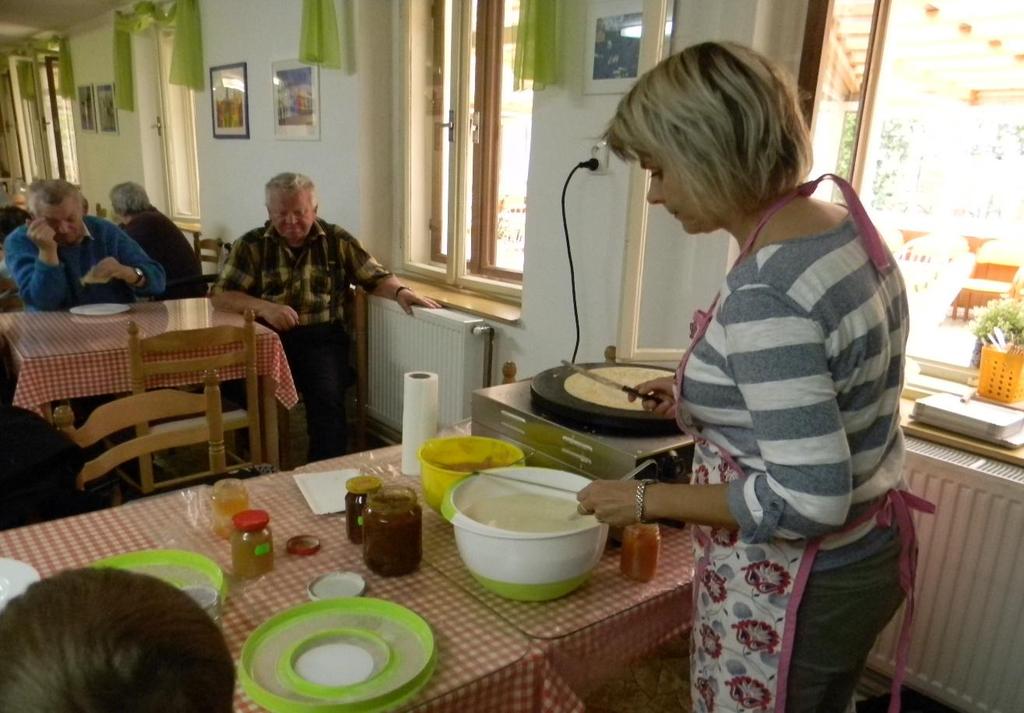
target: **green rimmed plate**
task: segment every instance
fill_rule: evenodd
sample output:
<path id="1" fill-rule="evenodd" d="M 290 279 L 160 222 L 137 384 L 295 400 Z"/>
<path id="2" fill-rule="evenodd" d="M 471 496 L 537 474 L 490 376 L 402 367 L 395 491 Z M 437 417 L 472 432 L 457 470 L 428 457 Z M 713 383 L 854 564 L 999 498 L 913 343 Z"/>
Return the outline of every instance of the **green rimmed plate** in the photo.
<path id="1" fill-rule="evenodd" d="M 223 571 L 213 560 L 194 552 L 172 549 L 152 549 L 121 554 L 109 557 L 93 562 L 91 566 L 97 568 L 106 567 L 126 570 L 159 578 L 180 589 L 186 589 L 190 587 L 213 587 L 219 594 L 222 601 L 226 595 L 227 585 Z"/>
<path id="2" fill-rule="evenodd" d="M 384 600 L 360 597 L 324 600 L 300 605 L 275 615 L 252 632 L 243 646 L 239 664 L 239 676 L 243 689 L 253 701 L 274 713 L 366 713 L 391 709 L 412 697 L 431 677 L 436 661 L 434 638 L 430 627 L 421 617 L 405 607 Z"/>

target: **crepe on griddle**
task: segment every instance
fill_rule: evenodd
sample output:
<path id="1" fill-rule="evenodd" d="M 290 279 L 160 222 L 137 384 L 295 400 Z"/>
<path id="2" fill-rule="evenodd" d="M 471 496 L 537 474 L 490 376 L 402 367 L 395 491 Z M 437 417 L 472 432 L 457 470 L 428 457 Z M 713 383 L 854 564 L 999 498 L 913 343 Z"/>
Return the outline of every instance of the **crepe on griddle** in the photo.
<path id="1" fill-rule="evenodd" d="M 639 412 L 644 410 L 640 399 L 630 402 L 626 393 L 619 389 L 599 383 L 581 374 L 572 374 L 565 380 L 563 388 L 569 395 L 586 402 L 605 407 Z M 612 366 L 589 369 L 593 373 L 602 376 L 624 385 L 633 386 L 648 380 L 670 376 L 671 372 L 660 369 L 628 366 Z"/>

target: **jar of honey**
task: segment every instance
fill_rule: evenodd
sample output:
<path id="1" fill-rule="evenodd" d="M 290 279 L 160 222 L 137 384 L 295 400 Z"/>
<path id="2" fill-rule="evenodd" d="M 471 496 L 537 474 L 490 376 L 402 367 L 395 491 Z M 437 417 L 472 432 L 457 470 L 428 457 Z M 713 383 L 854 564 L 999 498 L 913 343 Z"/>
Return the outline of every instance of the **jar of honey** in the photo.
<path id="1" fill-rule="evenodd" d="M 269 514 L 263 510 L 244 510 L 234 516 L 232 520 L 234 528 L 231 538 L 233 572 L 236 577 L 247 578 L 255 577 L 271 572 L 274 564 L 274 555 L 272 535 L 269 526 Z"/>
<path id="2" fill-rule="evenodd" d="M 349 479 L 346 483 L 346 527 L 348 539 L 355 544 L 361 544 L 363 540 L 363 512 L 368 496 L 381 488 L 382 483 L 379 478 L 372 476 L 359 476 Z"/>
<path id="3" fill-rule="evenodd" d="M 223 539 L 229 539 L 233 528 L 232 519 L 235 514 L 249 508 L 249 499 L 246 487 L 242 480 L 234 478 L 225 478 L 214 483 L 211 496 L 212 518 L 212 526 L 215 533 Z"/>
<path id="4" fill-rule="evenodd" d="M 422 512 L 415 493 L 412 489 L 404 486 L 386 486 L 369 495 L 363 513 L 363 554 L 365 564 L 374 572 L 383 576 L 395 576 L 407 574 L 417 569 L 422 558 Z"/>
<path id="5" fill-rule="evenodd" d="M 654 523 L 650 524 L 636 523 L 626 526 L 623 531 L 620 562 L 620 570 L 622 574 L 631 579 L 642 582 L 650 581 L 656 575 L 660 549 L 660 530 L 658 524 Z"/>

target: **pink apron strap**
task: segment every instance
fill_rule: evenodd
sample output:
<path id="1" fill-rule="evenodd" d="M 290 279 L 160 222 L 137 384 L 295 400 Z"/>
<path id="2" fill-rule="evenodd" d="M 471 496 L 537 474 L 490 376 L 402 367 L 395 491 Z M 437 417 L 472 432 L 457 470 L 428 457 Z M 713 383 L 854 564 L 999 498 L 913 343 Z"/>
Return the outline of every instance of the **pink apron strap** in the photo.
<path id="1" fill-rule="evenodd" d="M 900 584 L 906 595 L 906 604 L 897 642 L 897 651 L 888 713 L 900 713 L 902 683 L 905 677 L 908 657 L 912 624 L 915 606 L 915 584 L 917 565 L 917 545 L 916 532 L 911 514 L 911 509 L 930 514 L 935 512 L 935 505 L 907 491 L 894 490 L 887 494 L 885 503 L 878 516 L 879 524 L 884 527 L 889 526 L 895 520 L 901 541 L 900 566 Z"/>
<path id="2" fill-rule="evenodd" d="M 788 680 L 791 664 L 796 628 L 798 610 L 812 570 L 813 564 L 821 544 L 820 538 L 808 541 L 787 603 L 783 636 L 781 644 L 781 656 L 777 670 L 776 697 L 775 709 L 776 713 L 785 713 L 788 689 Z"/>
<path id="3" fill-rule="evenodd" d="M 879 504 L 847 525 L 843 531 L 852 530 L 873 517 L 881 527 L 887 528 L 896 523 L 900 539 L 899 578 L 901 589 L 906 593 L 906 604 L 898 638 L 895 670 L 893 675 L 888 713 L 900 713 L 900 694 L 906 671 L 915 601 L 915 585 L 917 558 L 916 532 L 911 515 L 911 510 L 934 514 L 935 505 L 907 491 L 891 490 Z M 787 606 L 776 690 L 775 713 L 784 713 L 788 689 L 788 679 L 791 663 L 798 611 L 821 543 L 821 538 L 809 541 L 802 557 Z"/>
<path id="4" fill-rule="evenodd" d="M 797 194 L 806 197 L 810 196 L 824 179 L 831 179 L 839 189 L 846 203 L 847 208 L 856 225 L 866 252 L 877 270 L 883 273 L 887 272 L 891 266 L 890 255 L 853 187 L 844 179 L 834 174 L 828 173 L 798 187 Z"/>

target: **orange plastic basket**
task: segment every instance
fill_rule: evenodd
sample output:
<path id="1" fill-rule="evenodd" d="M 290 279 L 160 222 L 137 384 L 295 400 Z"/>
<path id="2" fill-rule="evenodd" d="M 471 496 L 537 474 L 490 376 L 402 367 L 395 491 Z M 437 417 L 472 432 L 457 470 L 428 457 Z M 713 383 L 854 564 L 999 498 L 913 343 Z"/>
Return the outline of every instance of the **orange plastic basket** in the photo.
<path id="1" fill-rule="evenodd" d="M 978 392 L 981 396 L 1005 403 L 1012 403 L 1024 400 L 1024 351 L 1003 352 L 989 344 L 982 348 Z"/>

